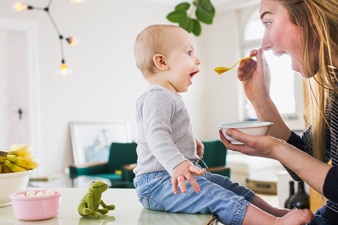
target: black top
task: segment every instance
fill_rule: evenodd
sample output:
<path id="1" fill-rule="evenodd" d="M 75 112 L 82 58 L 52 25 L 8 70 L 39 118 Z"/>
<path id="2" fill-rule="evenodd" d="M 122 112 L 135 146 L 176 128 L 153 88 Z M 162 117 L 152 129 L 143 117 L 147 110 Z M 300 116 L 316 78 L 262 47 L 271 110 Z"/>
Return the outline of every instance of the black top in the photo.
<path id="1" fill-rule="evenodd" d="M 329 97 L 327 106 L 325 114 L 329 124 L 326 128 L 323 136 L 325 140 L 325 150 L 324 161 L 327 162 L 331 159 L 332 161 L 332 167 L 325 178 L 325 182 L 323 188 L 323 192 L 324 196 L 328 199 L 326 209 L 324 213 L 324 217 L 331 221 L 333 225 L 334 224 L 338 223 L 338 97 L 336 93 L 332 92 Z M 293 132 L 287 142 L 309 154 L 313 154 L 312 144 L 311 125 L 304 133 L 301 137 Z M 301 180 L 296 174 L 289 170 L 288 170 L 293 179 L 297 180 Z M 317 168 L 313 168 L 314 170 Z"/>

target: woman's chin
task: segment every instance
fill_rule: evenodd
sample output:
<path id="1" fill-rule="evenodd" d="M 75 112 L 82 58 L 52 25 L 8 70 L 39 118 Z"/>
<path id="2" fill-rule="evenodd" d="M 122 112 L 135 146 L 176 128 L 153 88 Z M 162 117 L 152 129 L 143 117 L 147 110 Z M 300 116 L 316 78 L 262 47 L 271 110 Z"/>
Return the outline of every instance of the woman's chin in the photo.
<path id="1" fill-rule="evenodd" d="M 291 69 L 295 72 L 299 73 L 301 76 L 306 77 L 304 71 L 300 66 L 296 65 L 297 64 L 292 62 L 291 65 Z"/>

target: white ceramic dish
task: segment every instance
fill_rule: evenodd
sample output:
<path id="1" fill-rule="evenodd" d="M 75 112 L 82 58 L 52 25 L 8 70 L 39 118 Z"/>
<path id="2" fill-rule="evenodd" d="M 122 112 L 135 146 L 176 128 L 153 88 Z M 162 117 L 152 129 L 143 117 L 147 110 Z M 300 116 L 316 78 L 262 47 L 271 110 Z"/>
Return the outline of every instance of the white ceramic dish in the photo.
<path id="1" fill-rule="evenodd" d="M 21 172 L 3 173 L 0 174 L 0 185 L 1 189 L 0 194 L 0 207 L 6 206 L 11 204 L 11 202 L 10 195 L 15 192 L 22 191 L 26 189 L 29 181 L 29 178 L 32 172 L 32 170 L 28 170 L 28 171 Z"/>
<path id="2" fill-rule="evenodd" d="M 231 143 L 236 144 L 244 144 L 226 135 L 226 130 L 230 128 L 232 128 L 240 130 L 242 132 L 252 135 L 266 135 L 270 126 L 274 123 L 270 122 L 250 121 L 248 121 L 244 122 L 230 123 L 220 125 L 219 127 L 221 128 L 224 135 Z"/>

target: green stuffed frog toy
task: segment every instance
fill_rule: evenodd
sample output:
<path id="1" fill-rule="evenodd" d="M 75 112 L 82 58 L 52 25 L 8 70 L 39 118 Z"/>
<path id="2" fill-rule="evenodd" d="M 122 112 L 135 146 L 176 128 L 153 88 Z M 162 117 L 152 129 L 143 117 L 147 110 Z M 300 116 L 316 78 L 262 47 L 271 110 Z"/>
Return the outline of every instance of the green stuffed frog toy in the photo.
<path id="1" fill-rule="evenodd" d="M 88 190 L 81 200 L 80 204 L 78 206 L 78 213 L 82 216 L 88 216 L 95 219 L 100 219 L 103 214 L 108 214 L 109 210 L 113 210 L 115 209 L 115 205 L 111 204 L 112 205 L 108 205 L 102 200 L 101 199 L 102 193 L 108 189 L 108 185 L 102 181 L 92 181 L 90 185 Z M 102 208 L 98 208 L 101 204 Z"/>

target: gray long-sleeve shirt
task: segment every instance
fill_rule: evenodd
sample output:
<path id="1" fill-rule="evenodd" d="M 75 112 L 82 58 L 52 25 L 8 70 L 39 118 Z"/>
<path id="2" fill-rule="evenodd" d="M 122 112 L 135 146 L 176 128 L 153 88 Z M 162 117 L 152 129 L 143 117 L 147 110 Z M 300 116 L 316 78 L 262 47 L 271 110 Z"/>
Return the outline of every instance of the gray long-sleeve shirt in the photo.
<path id="1" fill-rule="evenodd" d="M 151 85 L 144 94 L 139 97 L 136 104 L 137 110 L 138 136 L 137 145 L 137 153 L 138 155 L 137 166 L 134 170 L 136 176 L 146 173 L 166 170 L 170 173 L 179 164 L 185 160 L 194 160 L 198 159 L 196 152 L 196 145 L 190 122 L 189 116 L 181 96 L 177 93 L 167 89 L 159 85 Z"/>

